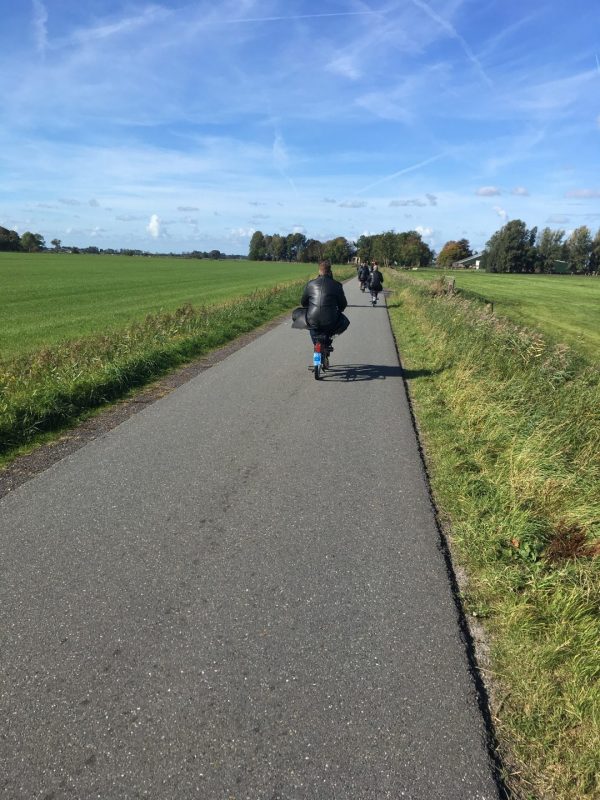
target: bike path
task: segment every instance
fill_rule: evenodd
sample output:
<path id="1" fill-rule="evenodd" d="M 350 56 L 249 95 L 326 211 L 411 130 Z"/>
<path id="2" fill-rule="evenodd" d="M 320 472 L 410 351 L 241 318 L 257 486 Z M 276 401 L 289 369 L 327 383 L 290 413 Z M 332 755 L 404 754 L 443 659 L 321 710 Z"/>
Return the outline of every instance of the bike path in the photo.
<path id="1" fill-rule="evenodd" d="M 217 798 L 225 800 L 364 800 L 386 798 L 488 800 L 498 797 L 485 744 L 485 730 L 467 660 L 385 307 L 371 308 L 354 280 L 348 286 L 350 329 L 334 343 L 331 374 L 316 382 L 308 370 L 312 355 L 308 334 L 282 324 L 0 500 L 0 796 L 10 798 Z"/>

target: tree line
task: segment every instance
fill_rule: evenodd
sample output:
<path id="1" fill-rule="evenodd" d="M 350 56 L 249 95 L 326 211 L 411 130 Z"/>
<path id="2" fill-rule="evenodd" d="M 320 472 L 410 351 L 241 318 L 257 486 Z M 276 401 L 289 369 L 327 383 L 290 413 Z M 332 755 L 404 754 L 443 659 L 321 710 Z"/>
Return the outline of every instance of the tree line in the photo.
<path id="1" fill-rule="evenodd" d="M 299 232 L 286 235 L 275 234 L 271 235 L 256 230 L 250 241 L 248 259 L 262 261 L 296 261 L 306 263 L 317 263 L 324 259 L 337 263 L 347 263 L 354 255 L 364 262 L 376 261 L 385 266 L 428 266 L 433 262 L 434 253 L 417 231 L 399 233 L 392 231 L 374 235 L 363 235 L 355 242 L 340 236 L 324 242 L 307 237 Z"/>
<path id="2" fill-rule="evenodd" d="M 118 249 L 110 248 L 100 248 L 96 246 L 79 247 L 73 246 L 63 246 L 60 239 L 51 240 L 52 249 L 47 248 L 44 237 L 40 234 L 27 231 L 20 235 L 16 231 L 0 226 L 0 251 L 25 252 L 51 252 L 67 254 L 128 255 L 126 256 L 167 257 L 219 260 L 220 259 L 238 259 L 244 257 L 237 255 L 229 255 L 217 249 L 209 251 L 195 251 L 180 253 L 156 253 L 139 249 L 125 248 Z"/>
<path id="3" fill-rule="evenodd" d="M 354 251 L 351 243 L 343 237 L 338 237 L 323 243 L 317 239 L 307 238 L 304 234 L 297 232 L 286 235 L 274 234 L 264 234 L 260 231 L 256 231 L 252 236 L 249 245 L 248 259 L 258 261 L 296 261 L 305 263 L 316 262 L 327 259 L 334 263 L 346 263 L 351 257 Z"/>
<path id="4" fill-rule="evenodd" d="M 516 219 L 509 222 L 492 235 L 481 255 L 482 267 L 489 272 L 526 273 L 550 273 L 559 271 L 564 272 L 587 274 L 600 272 L 600 228 L 593 237 L 591 230 L 585 225 L 578 227 L 567 237 L 565 230 L 546 227 L 541 230 L 536 227 L 529 229 L 524 221 Z M 466 239 L 457 241 L 451 240 L 444 245 L 437 258 L 436 265 L 445 268 L 473 255 L 469 243 Z"/>
<path id="5" fill-rule="evenodd" d="M 487 244 L 483 259 L 485 270 L 492 272 L 529 272 L 549 273 L 555 271 L 557 261 L 566 262 L 566 269 L 572 273 L 595 273 L 600 271 L 600 228 L 593 237 L 589 228 L 585 225 L 577 227 L 566 239 L 566 232 L 561 229 L 554 230 L 547 227 L 538 232 L 537 226 L 529 229 L 522 220 L 512 220 L 492 236 Z"/>
<path id="6" fill-rule="evenodd" d="M 27 231 L 20 235 L 15 231 L 0 226 L 0 251 L 27 252 L 37 252 L 45 249 L 45 242 L 44 237 L 40 234 Z"/>

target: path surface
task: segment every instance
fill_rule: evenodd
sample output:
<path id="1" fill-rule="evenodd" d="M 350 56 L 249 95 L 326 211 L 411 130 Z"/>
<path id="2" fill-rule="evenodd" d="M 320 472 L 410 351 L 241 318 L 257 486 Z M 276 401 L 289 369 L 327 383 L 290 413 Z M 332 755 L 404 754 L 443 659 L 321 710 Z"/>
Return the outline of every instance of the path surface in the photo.
<path id="1" fill-rule="evenodd" d="M 491 800 L 498 797 L 487 756 L 484 727 L 461 638 L 385 307 L 370 308 L 353 280 L 347 287 L 351 328 L 335 344 L 330 378 L 316 383 L 306 368 L 311 359 L 308 334 L 281 325 L 6 496 L 0 504 L 0 796 L 8 798 L 125 798 L 249 800 L 397 800 Z"/>

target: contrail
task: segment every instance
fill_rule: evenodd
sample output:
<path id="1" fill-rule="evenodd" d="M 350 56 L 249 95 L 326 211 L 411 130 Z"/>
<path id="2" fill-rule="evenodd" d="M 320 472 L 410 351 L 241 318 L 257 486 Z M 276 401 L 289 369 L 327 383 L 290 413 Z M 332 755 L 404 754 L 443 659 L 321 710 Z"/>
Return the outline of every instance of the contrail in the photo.
<path id="1" fill-rule="evenodd" d="M 367 191 L 383 183 L 405 174 L 409 173 L 438 160 L 445 156 L 447 154 L 444 152 L 429 158 L 423 161 L 398 171 L 394 173 L 379 179 L 376 181 L 362 188 L 355 193 L 357 195 Z"/>
<path id="2" fill-rule="evenodd" d="M 597 69 L 600 74 L 600 62 L 597 52 L 595 55 L 596 59 Z"/>
<path id="3" fill-rule="evenodd" d="M 221 20 L 222 24 L 244 23 L 244 22 L 253 23 L 279 21 L 289 21 L 307 19 L 335 17 L 343 17 L 363 15 L 376 15 L 380 13 L 372 10 L 366 10 L 362 11 L 338 12 L 309 14 L 286 16 L 277 16 L 254 18 L 239 18 L 227 20 Z"/>
<path id="4" fill-rule="evenodd" d="M 467 57 L 476 68 L 483 80 L 491 87 L 493 87 L 493 83 L 484 70 L 480 62 L 461 35 L 457 31 L 452 24 L 439 15 L 423 0 L 411 0 L 412 3 L 427 14 L 430 18 L 436 22 L 454 38 L 459 42 Z"/>

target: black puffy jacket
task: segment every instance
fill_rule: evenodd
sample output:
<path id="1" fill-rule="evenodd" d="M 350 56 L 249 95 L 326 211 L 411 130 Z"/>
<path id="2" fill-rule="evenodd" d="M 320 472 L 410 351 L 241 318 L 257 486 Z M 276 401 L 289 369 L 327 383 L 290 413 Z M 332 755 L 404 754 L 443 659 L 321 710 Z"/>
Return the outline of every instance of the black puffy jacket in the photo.
<path id="1" fill-rule="evenodd" d="M 370 273 L 369 280 L 369 288 L 374 291 L 381 291 L 383 287 L 383 276 L 381 272 L 377 269 Z"/>
<path id="2" fill-rule="evenodd" d="M 347 306 L 347 301 L 342 284 L 326 274 L 309 281 L 305 287 L 301 300 L 301 305 L 307 309 L 306 317 L 308 326 L 325 332 L 333 330 L 338 326 L 340 315 Z"/>

